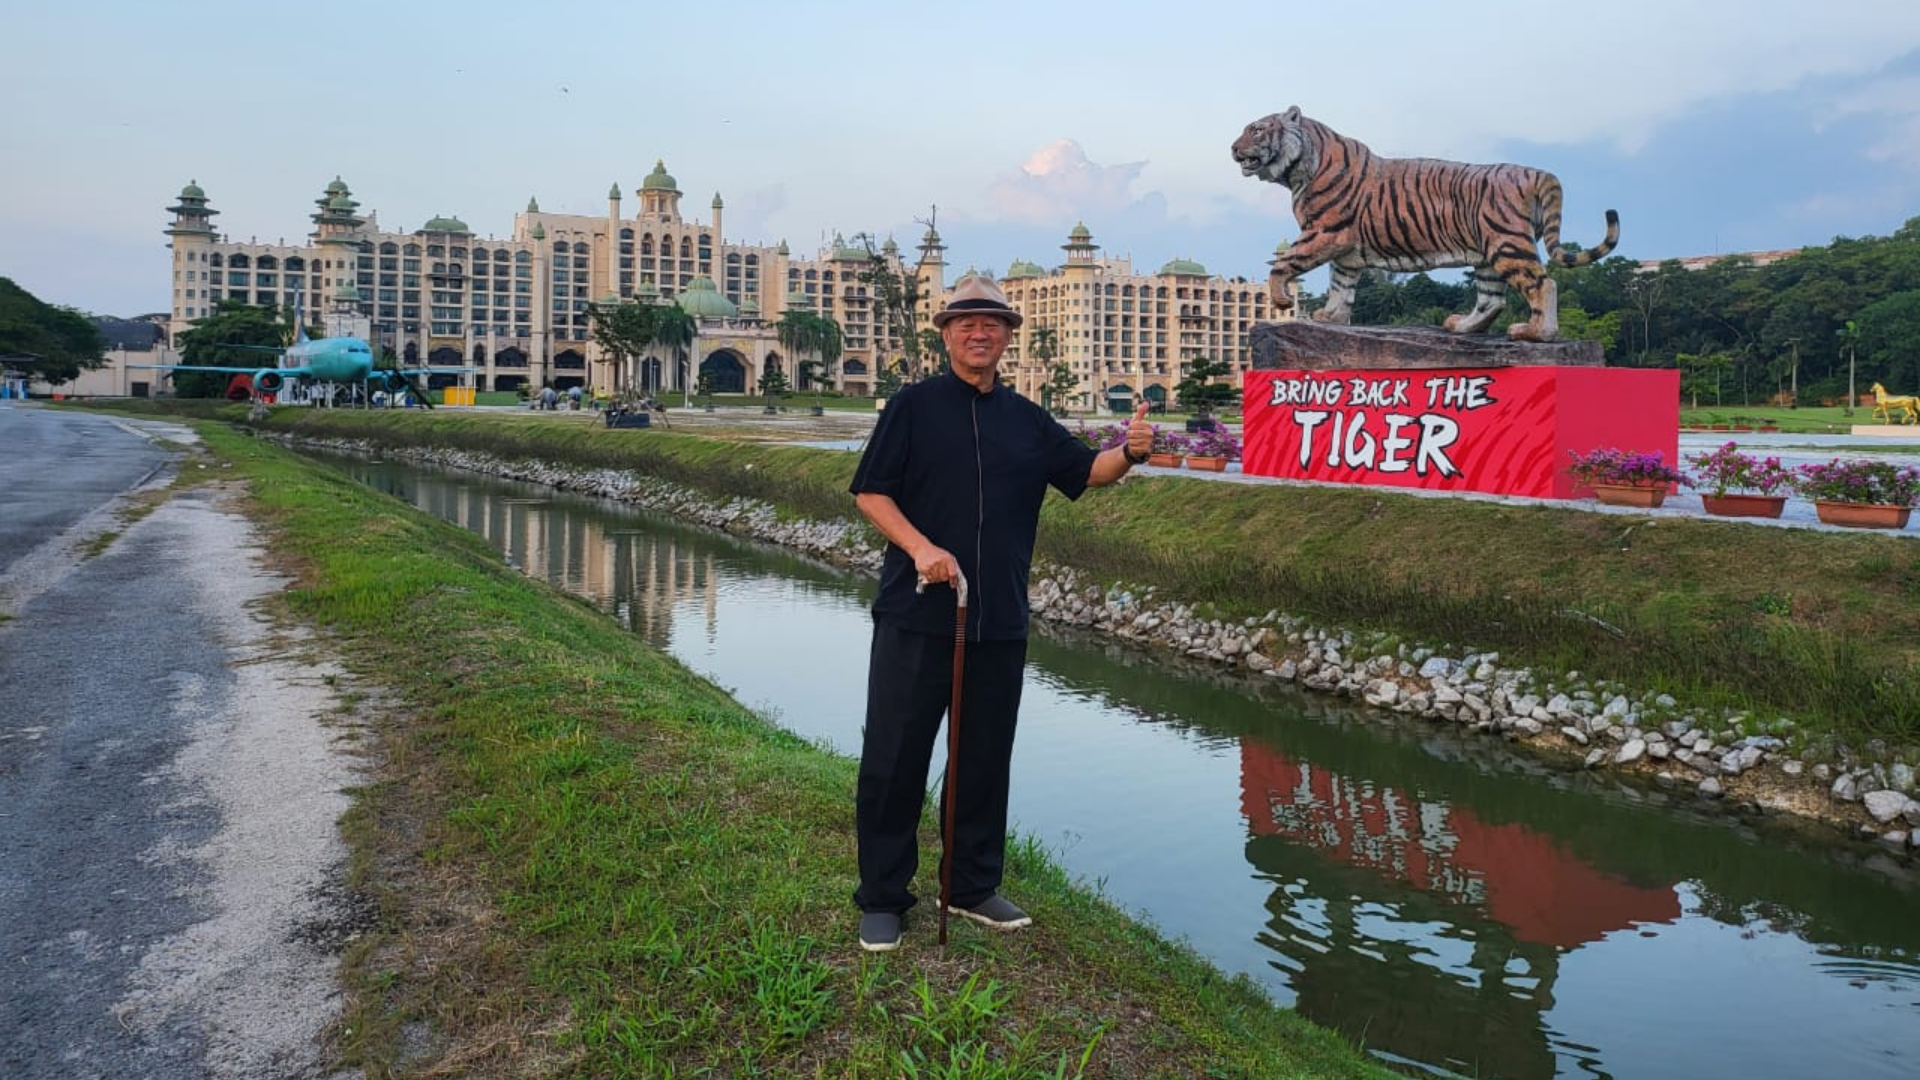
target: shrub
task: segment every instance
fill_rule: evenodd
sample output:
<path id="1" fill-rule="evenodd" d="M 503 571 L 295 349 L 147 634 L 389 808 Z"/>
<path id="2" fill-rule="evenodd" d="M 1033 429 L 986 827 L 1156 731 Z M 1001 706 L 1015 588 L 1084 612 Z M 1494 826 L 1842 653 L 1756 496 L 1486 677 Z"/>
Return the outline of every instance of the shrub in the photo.
<path id="1" fill-rule="evenodd" d="M 1237 460 L 1241 455 L 1242 445 L 1240 438 L 1220 424 L 1207 429 L 1202 430 L 1191 435 L 1191 447 L 1187 452 L 1194 455 L 1224 457 Z"/>
<path id="2" fill-rule="evenodd" d="M 1879 505 L 1913 506 L 1920 502 L 1920 469 L 1913 466 L 1897 466 L 1889 462 L 1835 458 L 1825 463 L 1804 465 L 1795 470 L 1794 488 L 1810 500 L 1860 503 Z"/>
<path id="3" fill-rule="evenodd" d="M 1721 496 L 1734 492 L 1774 495 L 1792 486 L 1793 474 L 1775 457 L 1760 459 L 1740 452 L 1734 442 L 1729 441 L 1713 452 L 1691 455 L 1686 460 L 1698 470 L 1688 477 L 1692 484 L 1714 496 Z"/>
<path id="4" fill-rule="evenodd" d="M 1113 423 L 1089 427 L 1082 423 L 1074 434 L 1094 450 L 1103 450 L 1124 444 L 1126 439 L 1126 429 L 1124 425 Z"/>
<path id="5" fill-rule="evenodd" d="M 1154 425 L 1151 452 L 1180 455 L 1199 452 L 1193 449 L 1193 439 L 1183 431 L 1175 429 L 1164 430 L 1158 425 Z"/>
<path id="6" fill-rule="evenodd" d="M 1631 452 L 1615 448 L 1600 448 L 1581 454 L 1570 452 L 1574 462 L 1568 470 L 1575 478 L 1589 485 L 1597 483 L 1629 485 L 1671 483 L 1689 484 L 1689 480 L 1676 469 L 1665 462 L 1661 453 Z"/>

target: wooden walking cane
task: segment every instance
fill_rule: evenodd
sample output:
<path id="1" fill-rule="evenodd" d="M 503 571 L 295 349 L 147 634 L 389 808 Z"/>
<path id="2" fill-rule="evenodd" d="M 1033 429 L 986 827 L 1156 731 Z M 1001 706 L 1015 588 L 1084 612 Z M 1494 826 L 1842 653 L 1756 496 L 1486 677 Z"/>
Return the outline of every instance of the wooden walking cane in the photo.
<path id="1" fill-rule="evenodd" d="M 942 791 L 943 797 L 942 853 L 940 872 L 940 916 L 938 942 L 943 948 L 947 944 L 953 854 L 959 724 L 962 702 L 968 586 L 964 574 L 956 574 L 953 583 L 957 592 L 951 699 L 947 722 L 947 754 L 946 773 Z"/>

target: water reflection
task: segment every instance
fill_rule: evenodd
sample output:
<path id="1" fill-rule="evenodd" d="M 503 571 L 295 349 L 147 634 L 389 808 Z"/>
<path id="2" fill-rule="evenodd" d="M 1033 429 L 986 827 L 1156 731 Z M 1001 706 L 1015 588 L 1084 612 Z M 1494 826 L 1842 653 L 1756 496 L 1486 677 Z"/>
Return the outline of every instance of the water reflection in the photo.
<path id="1" fill-rule="evenodd" d="M 1920 883 L 1886 858 L 1795 843 L 1640 793 L 1587 773 L 1562 774 L 1490 740 L 1380 717 L 1267 681 L 1245 681 L 1068 633 L 1033 641 L 1011 807 L 1018 826 L 1057 851 L 1070 872 L 1102 882 L 1109 896 L 1382 1057 L 1417 1070 L 1492 1077 L 1910 1076 L 1920 1072 Z M 795 557 L 608 504 L 478 478 L 354 464 L 362 478 L 489 538 L 517 565 L 591 599 L 636 632 L 802 734 L 850 753 L 857 745 L 870 582 Z"/>

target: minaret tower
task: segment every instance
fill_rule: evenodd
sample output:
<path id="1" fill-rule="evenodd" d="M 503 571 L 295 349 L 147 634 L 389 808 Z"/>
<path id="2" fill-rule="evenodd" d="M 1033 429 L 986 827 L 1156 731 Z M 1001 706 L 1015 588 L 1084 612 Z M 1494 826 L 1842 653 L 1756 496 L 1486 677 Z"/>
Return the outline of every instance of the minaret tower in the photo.
<path id="1" fill-rule="evenodd" d="M 350 189 L 338 175 L 326 187 L 321 197 L 315 200 L 318 211 L 310 218 L 317 225 L 313 237 L 319 249 L 324 268 L 320 296 L 328 296 L 339 284 L 356 281 L 357 232 L 365 220 L 357 214 L 358 203 L 352 199 Z"/>
<path id="2" fill-rule="evenodd" d="M 1069 273 L 1078 268 L 1094 269 L 1096 257 L 1099 246 L 1091 242 L 1092 233 L 1083 222 L 1079 222 L 1070 232 L 1068 242 L 1062 246 L 1068 256 L 1066 268 Z"/>
<path id="3" fill-rule="evenodd" d="M 621 227 L 620 215 L 621 192 L 617 181 L 611 185 L 608 196 L 608 215 L 605 242 L 599 246 L 604 255 L 607 292 L 612 293 L 617 300 L 624 301 L 625 297 L 619 274 L 619 265 L 621 246 L 619 231 Z"/>
<path id="4" fill-rule="evenodd" d="M 210 313 L 206 300 L 207 286 L 215 280 L 209 268 L 208 249 L 216 239 L 210 218 L 219 212 L 210 208 L 204 190 L 193 180 L 179 192 L 177 203 L 166 210 L 175 216 L 164 234 L 169 236 L 173 257 L 174 284 L 168 329 L 170 345 L 177 333 L 184 331 L 193 320 Z M 192 305 L 185 302 L 186 288 L 194 288 L 196 296 Z"/>
<path id="5" fill-rule="evenodd" d="M 679 224 L 681 220 L 679 206 L 680 193 L 675 178 L 665 171 L 663 159 L 657 159 L 655 168 L 642 182 L 640 190 L 640 217 L 650 221 L 669 224 Z"/>
<path id="6" fill-rule="evenodd" d="M 712 261 L 704 271 L 721 286 L 724 294 L 725 283 L 722 279 L 721 268 L 724 263 L 723 249 L 725 244 L 723 226 L 723 212 L 724 204 L 720 194 L 716 191 L 711 204 L 713 239 L 710 249 Z"/>
<path id="7" fill-rule="evenodd" d="M 923 325 L 931 325 L 931 316 L 943 306 L 946 294 L 944 253 L 946 249 L 935 227 L 930 224 L 918 246 L 919 258 L 915 271 L 915 276 L 920 302 L 917 323 Z"/>

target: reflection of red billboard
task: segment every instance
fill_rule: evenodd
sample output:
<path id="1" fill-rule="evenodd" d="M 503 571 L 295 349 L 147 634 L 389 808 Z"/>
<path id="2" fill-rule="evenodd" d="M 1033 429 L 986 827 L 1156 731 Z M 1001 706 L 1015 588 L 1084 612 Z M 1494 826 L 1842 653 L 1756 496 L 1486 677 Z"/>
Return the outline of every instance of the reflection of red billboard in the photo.
<path id="1" fill-rule="evenodd" d="M 1567 471 L 1570 455 L 1605 447 L 1662 454 L 1669 463 L 1677 462 L 1678 375 L 1672 370 L 1537 366 L 1481 369 L 1307 370 L 1253 370 L 1244 375 L 1244 470 L 1252 475 L 1439 490 L 1566 498 L 1578 495 Z"/>
<path id="2" fill-rule="evenodd" d="M 1482 908 L 1522 940 L 1566 949 L 1636 924 L 1674 921 L 1680 914 L 1679 899 L 1671 888 L 1641 888 L 1591 867 L 1545 835 L 1518 824 L 1490 825 L 1447 803 L 1421 801 L 1402 791 L 1350 779 L 1242 740 L 1243 811 L 1254 834 L 1282 836 L 1351 865 L 1368 868 L 1460 903 Z"/>

